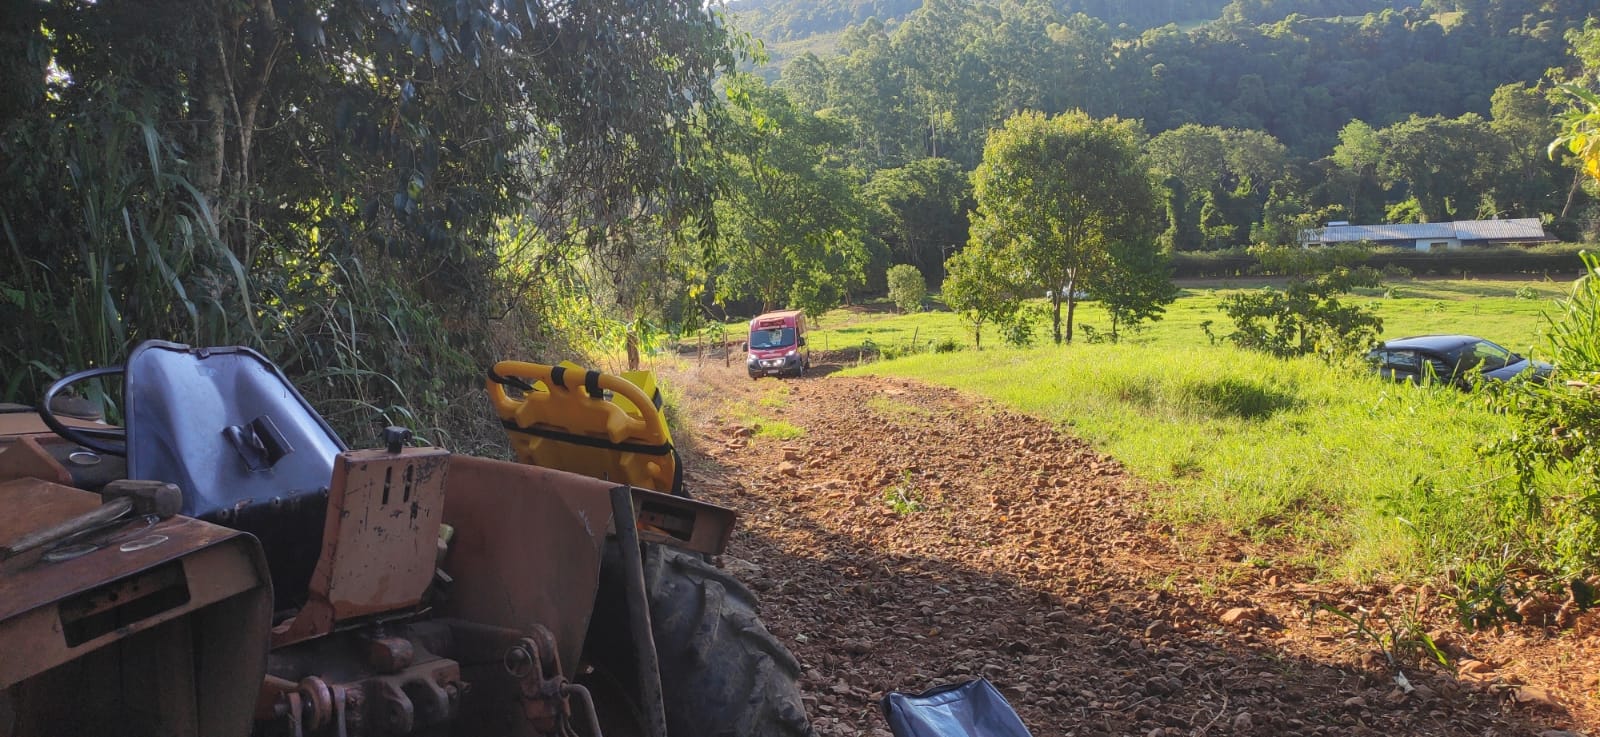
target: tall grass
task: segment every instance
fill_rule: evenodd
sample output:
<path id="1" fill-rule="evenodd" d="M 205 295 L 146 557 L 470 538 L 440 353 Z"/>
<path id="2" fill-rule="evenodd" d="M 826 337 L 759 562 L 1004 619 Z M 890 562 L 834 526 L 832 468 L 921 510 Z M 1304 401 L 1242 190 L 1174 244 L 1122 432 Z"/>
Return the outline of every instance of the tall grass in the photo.
<path id="1" fill-rule="evenodd" d="M 1293 563 L 1311 565 L 1328 574 L 1360 578 L 1384 574 L 1414 577 L 1452 565 L 1452 557 L 1488 549 L 1507 534 L 1483 507 L 1504 486 L 1503 467 L 1478 455 L 1480 441 L 1496 433 L 1499 421 L 1476 396 L 1450 390 L 1394 385 L 1308 359 L 1285 361 L 1221 346 L 1194 346 L 1178 352 L 1134 345 L 1081 345 L 1069 347 L 914 356 L 857 369 L 909 377 L 979 393 L 1021 411 L 1067 426 L 1152 484 L 1152 512 L 1181 525 L 1214 526 L 1249 537 Z"/>
<path id="2" fill-rule="evenodd" d="M 327 203 L 297 203 L 296 218 L 326 226 L 296 225 L 255 240 L 254 258 L 239 255 L 221 235 L 227 226 L 189 179 L 179 145 L 155 124 L 154 112 L 119 94 L 117 86 L 97 83 L 95 101 L 60 117 L 6 128 L 17 148 L 52 152 L 56 167 L 28 167 L 28 156 L 0 162 L 11 188 L 0 193 L 0 249 L 11 269 L 0 268 L 0 400 L 33 403 L 51 381 L 75 370 L 118 364 L 141 341 L 156 339 L 199 345 L 249 345 L 277 361 L 351 445 L 372 445 L 384 424 L 406 424 L 427 440 L 469 450 L 499 446 L 498 428 L 489 421 L 481 394 L 480 324 L 447 323 L 448 309 L 421 299 L 401 269 L 364 261 L 331 223 L 339 214 Z M 117 420 L 116 380 L 81 387 Z"/>
<path id="3" fill-rule="evenodd" d="M 257 342 L 246 269 L 218 237 L 219 225 L 206 200 L 182 174 L 182 159 L 174 142 L 158 133 L 146 102 L 127 99 L 115 85 L 97 85 L 93 103 L 39 125 L 16 124 L 6 129 L 15 150 L 52 152 L 54 167 L 29 168 L 30 157 L 17 156 L 0 169 L 11 187 L 0 200 L 0 245 L 10 257 L 11 268 L 0 273 L 0 344 L 0 399 L 34 401 L 45 384 L 72 370 L 117 363 L 137 341 L 154 338 L 200 343 Z"/>

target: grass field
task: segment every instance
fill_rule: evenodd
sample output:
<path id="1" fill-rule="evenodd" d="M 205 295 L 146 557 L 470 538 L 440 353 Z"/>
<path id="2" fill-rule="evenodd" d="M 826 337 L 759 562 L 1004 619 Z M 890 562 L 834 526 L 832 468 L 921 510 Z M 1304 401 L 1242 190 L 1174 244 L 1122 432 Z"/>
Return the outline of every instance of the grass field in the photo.
<path id="1" fill-rule="evenodd" d="M 1161 322 L 1129 344 L 1050 346 L 1043 326 L 1039 348 L 922 353 L 850 370 L 904 376 L 970 391 L 1069 428 L 1153 483 L 1152 510 L 1190 532 L 1217 528 L 1253 538 L 1280 561 L 1309 566 L 1340 578 L 1417 577 L 1459 567 L 1479 555 L 1488 555 L 1511 535 L 1497 514 L 1509 489 L 1503 469 L 1478 449 L 1503 431 L 1480 397 L 1452 390 L 1397 386 L 1311 359 L 1285 361 L 1209 343 L 1199 325 L 1209 319 L 1215 332 L 1225 332 L 1227 320 L 1215 310 L 1224 289 L 1189 288 Z M 1389 336 L 1434 332 L 1465 332 L 1483 335 L 1522 352 L 1539 343 L 1540 312 L 1567 288 L 1562 283 L 1473 281 L 1407 281 L 1354 298 L 1378 308 Z M 880 345 L 926 344 L 950 338 L 971 343 L 956 315 L 946 312 L 898 315 L 837 311 L 826 315 L 812 345 L 837 349 L 869 339 Z M 1092 325 L 1104 317 L 1092 304 L 1079 308 L 1081 321 Z"/>
<path id="2" fill-rule="evenodd" d="M 1487 338 L 1518 352 L 1528 353 L 1536 347 L 1541 328 L 1540 313 L 1565 292 L 1569 283 L 1546 281 L 1435 280 L 1405 280 L 1351 295 L 1350 301 L 1374 308 L 1384 321 L 1385 337 L 1461 331 Z M 909 348 L 914 338 L 921 351 L 948 339 L 965 348 L 974 344 L 970 329 L 957 314 L 941 310 L 905 315 L 889 313 L 887 304 L 832 310 L 815 321 L 810 345 L 815 349 L 844 350 L 858 348 L 868 339 L 879 347 Z M 1256 283 L 1220 281 L 1211 286 L 1183 288 L 1181 299 L 1168 307 L 1165 318 L 1128 339 L 1130 343 L 1160 347 L 1189 347 L 1209 343 L 1201 324 L 1209 323 L 1214 334 L 1225 334 L 1229 324 L 1217 308 L 1224 294 L 1243 288 L 1262 288 Z M 1076 323 L 1102 331 L 1110 329 L 1108 316 L 1095 302 L 1079 304 Z M 1049 316 L 1041 311 L 1049 306 L 1042 299 L 1033 304 L 1040 311 L 1035 334 L 1042 340 L 1049 340 Z M 983 343 L 986 347 L 999 345 L 1001 336 L 992 328 L 985 328 Z M 743 324 L 728 327 L 729 335 L 738 336 Z"/>

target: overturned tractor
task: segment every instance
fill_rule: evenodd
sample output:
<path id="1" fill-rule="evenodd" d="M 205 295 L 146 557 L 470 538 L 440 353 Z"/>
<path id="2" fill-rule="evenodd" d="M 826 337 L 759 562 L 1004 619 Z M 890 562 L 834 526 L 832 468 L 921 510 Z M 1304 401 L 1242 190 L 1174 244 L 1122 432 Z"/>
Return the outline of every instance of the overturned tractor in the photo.
<path id="1" fill-rule="evenodd" d="M 231 735 L 554 735 L 680 737 L 810 734 L 796 683 L 798 663 L 760 624 L 750 590 L 706 561 L 723 550 L 734 520 L 732 511 L 681 495 L 681 471 L 652 395 L 623 379 L 593 372 L 506 362 L 491 372 L 490 395 L 522 464 L 411 446 L 408 431 L 390 427 L 381 448 L 351 451 L 272 364 L 253 350 L 149 342 L 134 349 L 125 366 L 80 372 L 53 384 L 37 409 L 0 407 L 0 411 L 0 737 L 99 735 L 217 737 Z M 68 385 L 122 373 L 122 428 L 55 410 Z"/>

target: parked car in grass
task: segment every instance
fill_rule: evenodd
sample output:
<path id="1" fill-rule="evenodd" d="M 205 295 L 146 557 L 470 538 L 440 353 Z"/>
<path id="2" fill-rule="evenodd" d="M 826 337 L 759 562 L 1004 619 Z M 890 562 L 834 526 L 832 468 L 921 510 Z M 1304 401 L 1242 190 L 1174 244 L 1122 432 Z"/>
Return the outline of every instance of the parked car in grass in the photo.
<path id="1" fill-rule="evenodd" d="M 1554 368 L 1550 364 L 1531 360 L 1483 338 L 1467 335 L 1424 335 L 1385 341 L 1367 354 L 1367 360 L 1382 378 L 1421 384 L 1429 378 L 1465 387 L 1475 374 L 1485 379 L 1503 381 L 1519 376 L 1526 378 L 1541 378 L 1549 376 Z"/>

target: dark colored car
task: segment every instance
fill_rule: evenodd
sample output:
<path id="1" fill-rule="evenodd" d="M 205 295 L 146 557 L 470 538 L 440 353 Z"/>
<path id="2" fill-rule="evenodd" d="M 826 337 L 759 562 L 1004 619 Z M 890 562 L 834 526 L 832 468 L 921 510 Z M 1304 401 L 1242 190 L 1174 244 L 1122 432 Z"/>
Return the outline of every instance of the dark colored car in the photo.
<path id="1" fill-rule="evenodd" d="M 1463 386 L 1467 385 L 1475 369 L 1486 379 L 1504 381 L 1526 373 L 1525 378 L 1541 378 L 1549 376 L 1554 368 L 1550 364 L 1528 359 L 1485 339 L 1466 335 L 1426 335 L 1385 341 L 1367 354 L 1367 360 L 1383 378 L 1420 384 L 1431 375 L 1437 380 Z"/>

